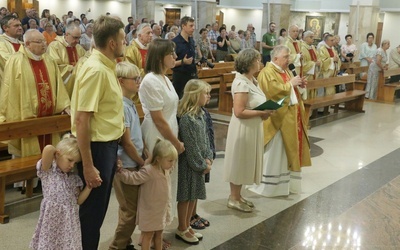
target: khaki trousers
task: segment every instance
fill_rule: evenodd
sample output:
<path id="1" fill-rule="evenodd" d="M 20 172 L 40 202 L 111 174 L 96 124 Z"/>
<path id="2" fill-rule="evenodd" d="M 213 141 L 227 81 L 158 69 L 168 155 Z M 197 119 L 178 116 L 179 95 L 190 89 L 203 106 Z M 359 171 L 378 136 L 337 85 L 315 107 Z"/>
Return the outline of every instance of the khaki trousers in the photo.
<path id="1" fill-rule="evenodd" d="M 138 197 L 139 185 L 128 185 L 121 182 L 121 181 L 114 178 L 113 185 L 115 192 L 116 197 L 119 204 L 119 219 L 117 227 L 115 233 L 113 241 L 108 249 L 126 249 L 126 246 L 132 243 L 131 237 L 133 233 L 136 226 L 136 215 L 137 209 Z M 134 171 L 136 169 L 129 169 L 130 171 Z"/>

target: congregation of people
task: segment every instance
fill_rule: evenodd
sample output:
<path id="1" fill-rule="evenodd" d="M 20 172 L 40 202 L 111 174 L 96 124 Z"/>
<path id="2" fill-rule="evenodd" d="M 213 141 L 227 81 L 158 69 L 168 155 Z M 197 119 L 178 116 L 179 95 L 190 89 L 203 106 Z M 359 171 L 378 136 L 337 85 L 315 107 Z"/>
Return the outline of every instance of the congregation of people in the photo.
<path id="1" fill-rule="evenodd" d="M 163 231 L 177 216 L 178 222 L 175 237 L 185 243 L 195 245 L 207 237 L 197 231 L 208 228 L 212 222 L 197 214 L 197 201 L 207 199 L 206 182 L 219 180 L 210 178 L 216 154 L 212 118 L 205 107 L 210 101 L 211 85 L 198 78 L 198 65 L 203 66 L 206 62 L 234 60 L 236 74 L 231 89 L 233 104 L 226 144 L 223 179 L 230 184 L 230 192 L 227 196 L 227 207 L 242 212 L 253 212 L 255 205 L 246 197 L 241 196 L 245 190 L 267 197 L 285 196 L 301 193 L 301 168 L 311 166 L 310 149 L 303 100 L 311 97 L 330 95 L 343 90 L 332 87 L 321 88 L 314 92 L 307 91 L 307 82 L 314 79 L 334 77 L 342 73 L 341 64 L 359 59 L 361 66 L 369 66 L 365 98 L 376 99 L 379 71 L 400 67 L 400 45 L 388 52 L 390 41 L 383 40 L 379 49 L 374 43 L 374 33 L 367 33 L 365 42 L 359 48 L 353 43 L 351 34 L 345 36 L 343 45 L 338 35 L 326 33 L 318 45 L 313 31 L 304 31 L 296 25 L 279 29 L 274 21 L 268 24 L 268 31 L 260 38 L 259 46 L 253 23 L 237 31 L 235 24 L 229 28 L 216 22 L 202 27 L 195 27 L 195 19 L 186 16 L 175 20 L 173 25 L 129 17 L 126 25 L 117 17 L 106 14 L 90 21 L 83 13 L 78 19 L 71 10 L 60 19 L 45 9 L 39 19 L 35 9 L 26 9 L 26 17 L 20 18 L 3 7 L 0 12 L 0 123 L 63 114 L 71 115 L 71 135 L 61 137 L 57 134 L 22 139 L 9 142 L 9 153 L 17 157 L 42 154 L 42 158 L 36 166 L 43 188 L 43 198 L 39 219 L 30 245 L 31 249 L 98 249 L 100 232 L 113 188 L 119 205 L 117 228 L 109 249 L 136 249 L 134 244 L 140 244 L 142 249 L 168 249 L 172 244 L 163 237 Z M 255 109 L 268 100 L 283 102 L 278 110 L 261 110 Z M 141 233 L 140 242 L 132 242 L 132 235 L 137 225 Z M 144 115 L 143 121 L 139 119 L 137 104 L 141 104 Z M 172 76 L 166 74 L 171 70 Z"/>

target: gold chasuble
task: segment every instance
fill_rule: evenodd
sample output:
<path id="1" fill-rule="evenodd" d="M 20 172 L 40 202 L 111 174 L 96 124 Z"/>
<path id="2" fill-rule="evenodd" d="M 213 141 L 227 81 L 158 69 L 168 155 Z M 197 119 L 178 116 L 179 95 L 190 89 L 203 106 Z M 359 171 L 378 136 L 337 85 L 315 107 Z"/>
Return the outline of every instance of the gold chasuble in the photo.
<path id="1" fill-rule="evenodd" d="M 298 88 L 291 85 L 290 80 L 293 76 L 289 71 L 284 71 L 280 69 L 272 63 L 268 63 L 267 66 L 262 69 L 258 76 L 259 87 L 262 89 L 268 100 L 277 101 L 285 97 L 289 97 L 284 100 L 283 107 L 279 108 L 275 113 L 271 115 L 269 119 L 263 121 L 264 137 L 264 145 L 268 144 L 278 131 L 281 131 L 283 142 L 287 156 L 288 162 L 288 169 L 292 171 L 300 171 L 300 168 L 304 166 L 311 166 L 310 150 L 310 146 L 308 137 L 306 124 L 304 124 L 304 107 L 301 95 L 300 94 Z M 289 98 L 291 94 L 296 96 L 298 103 L 294 105 L 290 104 L 293 98 Z"/>
<path id="2" fill-rule="evenodd" d="M 72 93 L 75 79 L 76 75 L 75 66 L 79 59 L 85 55 L 86 51 L 80 44 L 76 45 L 76 47 L 72 47 L 65 41 L 64 37 L 57 36 L 55 40 L 49 44 L 47 52 L 56 62 L 58 66 L 61 73 L 62 78 L 66 86 L 70 98 Z"/>
<path id="3" fill-rule="evenodd" d="M 325 45 L 324 45 L 320 47 L 319 51 L 319 55 L 322 63 L 321 66 L 321 73 L 323 78 L 335 77 L 340 69 L 341 65 L 341 61 L 339 60 L 336 62 L 332 61 L 334 57 L 339 57 L 335 49 L 331 48 L 329 48 Z M 333 87 L 326 87 L 325 90 L 325 95 L 331 95 L 336 93 L 334 85 Z"/>
<path id="4" fill-rule="evenodd" d="M 6 61 L 8 60 L 10 56 L 18 51 L 21 45 L 21 43 L 18 39 L 14 39 L 9 37 L 4 34 L 0 36 L 0 84 L 2 81 L 4 73 L 4 69 Z M 1 84 L 0 87 L 1 89 Z"/>
<path id="5" fill-rule="evenodd" d="M 1 109 L 0 122 L 9 121 L 16 121 L 52 115 L 61 113 L 64 109 L 70 106 L 70 100 L 62 80 L 60 73 L 54 60 L 45 53 L 41 58 L 35 56 L 25 48 L 21 46 L 20 51 L 11 56 L 6 64 L 4 74 L 4 81 L 1 88 L 0 105 Z M 40 138 L 36 137 L 25 138 L 21 140 L 12 140 L 9 144 L 9 153 L 22 157 L 41 153 L 41 147 L 47 144 L 51 144 L 56 145 L 60 139 L 60 134 L 53 134 L 53 135 Z"/>

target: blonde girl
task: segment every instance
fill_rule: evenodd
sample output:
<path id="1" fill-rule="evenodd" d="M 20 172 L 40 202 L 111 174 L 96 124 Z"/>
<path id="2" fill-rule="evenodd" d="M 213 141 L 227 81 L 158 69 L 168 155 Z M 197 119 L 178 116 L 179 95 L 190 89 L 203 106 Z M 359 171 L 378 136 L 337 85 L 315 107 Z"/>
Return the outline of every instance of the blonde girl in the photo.
<path id="1" fill-rule="evenodd" d="M 184 89 L 184 93 L 178 107 L 179 127 L 179 136 L 185 147 L 185 151 L 179 157 L 177 202 L 178 200 L 178 214 L 179 224 L 176 233 L 176 238 L 190 244 L 198 244 L 203 237 L 200 233 L 196 233 L 190 226 L 190 219 L 197 199 L 205 199 L 206 195 L 204 175 L 210 172 L 213 158 L 213 154 L 210 146 L 206 124 L 202 108 L 208 101 L 209 91 L 209 87 L 204 81 L 196 79 L 189 80 Z"/>
<path id="2" fill-rule="evenodd" d="M 165 226 L 172 222 L 171 211 L 171 185 L 170 172 L 176 162 L 178 155 L 177 151 L 170 141 L 159 139 L 156 143 L 153 150 L 151 163 L 143 167 L 137 172 L 124 169 L 119 169 L 115 178 L 126 184 L 133 185 L 140 185 L 138 207 L 136 219 L 136 223 L 141 231 L 143 236 L 141 246 L 141 250 L 150 250 L 152 238 L 154 238 L 154 248 L 157 250 L 162 250 L 162 236 Z"/>
<path id="3" fill-rule="evenodd" d="M 73 171 L 77 162 L 81 161 L 81 157 L 76 139 L 67 137 L 60 141 L 56 147 L 49 145 L 45 146 L 42 152 L 42 157 L 37 164 L 37 175 L 41 178 L 43 191 L 43 199 L 41 203 L 40 215 L 30 246 L 33 249 L 82 249 L 81 240 L 81 230 L 79 218 L 79 205 L 83 203 L 89 195 L 92 190 L 87 186 L 82 190 L 83 184 L 79 176 Z"/>

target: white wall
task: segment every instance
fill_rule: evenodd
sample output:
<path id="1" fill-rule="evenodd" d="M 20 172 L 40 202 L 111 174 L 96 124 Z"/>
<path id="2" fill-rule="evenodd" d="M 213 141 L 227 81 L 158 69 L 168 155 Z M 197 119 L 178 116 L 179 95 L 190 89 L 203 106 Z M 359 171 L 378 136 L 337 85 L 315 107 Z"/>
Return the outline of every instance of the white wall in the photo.
<path id="1" fill-rule="evenodd" d="M 50 1 L 40 1 L 39 8 L 40 6 L 39 15 L 40 15 L 43 9 L 49 9 L 52 14 L 54 14 L 61 19 L 62 15 L 66 14 L 69 10 L 73 11 L 74 15 L 79 18 L 80 14 L 85 13 L 88 19 L 96 19 L 100 15 L 109 12 L 113 15 L 119 16 L 124 23 L 127 23 L 127 17 L 131 16 L 131 4 L 126 2 L 112 1 L 100 1 L 102 2 L 92 0 L 88 1 L 72 0 L 52 0 Z M 90 7 L 91 12 L 87 12 Z"/>
<path id="2" fill-rule="evenodd" d="M 224 23 L 225 23 L 227 27 L 227 31 L 229 31 L 231 26 L 234 25 L 236 26 L 236 32 L 241 29 L 245 30 L 247 29 L 247 25 L 248 23 L 252 23 L 255 29 L 256 36 L 258 41 L 262 39 L 261 29 L 262 23 L 262 10 L 257 9 L 253 10 L 241 9 L 231 9 L 222 8 L 217 10 L 221 10 L 224 14 Z"/>
<path id="3" fill-rule="evenodd" d="M 382 40 L 387 39 L 389 39 L 391 43 L 391 48 L 390 46 L 389 50 L 400 45 L 400 41 L 399 30 L 398 26 L 400 22 L 400 16 L 398 13 L 394 13 L 386 12 L 384 18 L 383 25 Z"/>
<path id="4" fill-rule="evenodd" d="M 340 36 L 341 40 L 341 44 L 345 44 L 346 42 L 344 38 L 348 33 L 349 13 L 341 13 L 340 18 L 339 26 L 338 31 L 338 35 Z"/>
<path id="5" fill-rule="evenodd" d="M 7 0 L 0 0 L 0 9 L 2 7 L 6 7 L 7 9 Z"/>

